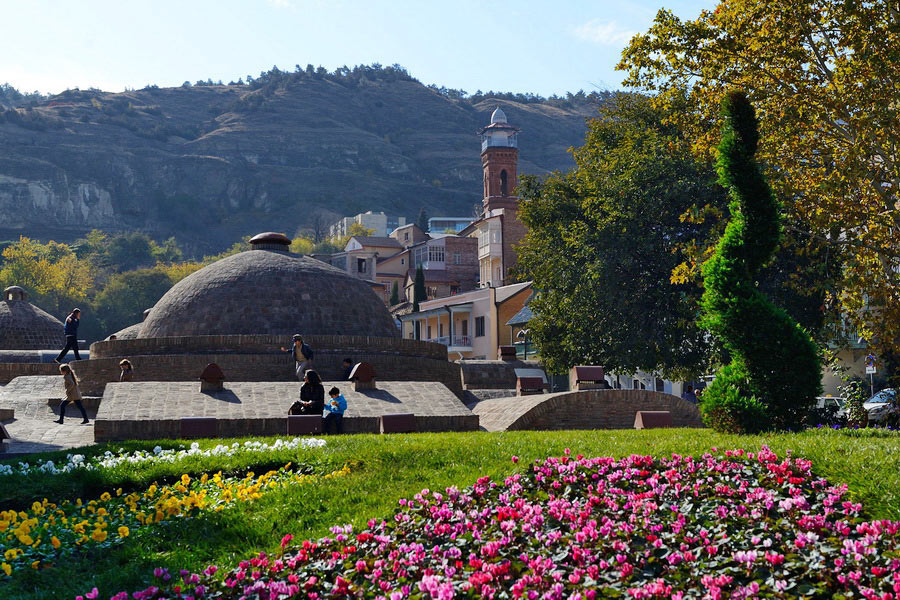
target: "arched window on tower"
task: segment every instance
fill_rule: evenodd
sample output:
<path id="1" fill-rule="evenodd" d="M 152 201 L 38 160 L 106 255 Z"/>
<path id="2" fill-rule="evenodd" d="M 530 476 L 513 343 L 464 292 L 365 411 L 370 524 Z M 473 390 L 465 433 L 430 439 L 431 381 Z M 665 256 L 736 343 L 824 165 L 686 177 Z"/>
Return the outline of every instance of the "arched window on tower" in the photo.
<path id="1" fill-rule="evenodd" d="M 500 192 L 502 196 L 508 196 L 508 187 L 507 174 L 506 170 L 501 170 L 500 175 Z"/>

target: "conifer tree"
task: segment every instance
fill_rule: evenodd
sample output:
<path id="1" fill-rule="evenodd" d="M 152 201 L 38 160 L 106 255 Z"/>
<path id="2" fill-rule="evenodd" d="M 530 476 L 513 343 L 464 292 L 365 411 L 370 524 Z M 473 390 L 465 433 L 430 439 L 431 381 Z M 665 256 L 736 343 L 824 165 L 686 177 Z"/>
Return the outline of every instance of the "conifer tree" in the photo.
<path id="1" fill-rule="evenodd" d="M 780 207 L 755 161 L 759 135 L 755 114 L 745 94 L 732 91 L 723 102 L 724 125 L 717 166 L 720 184 L 729 192 L 731 218 L 714 254 L 703 266 L 704 285 L 702 325 L 720 339 L 730 358 L 703 395 L 701 410 L 707 424 L 719 430 L 745 432 L 774 428 L 783 429 L 799 428 L 821 389 L 821 365 L 817 350 L 810 337 L 785 311 L 775 306 L 756 286 L 758 272 L 772 257 L 781 236 Z"/>

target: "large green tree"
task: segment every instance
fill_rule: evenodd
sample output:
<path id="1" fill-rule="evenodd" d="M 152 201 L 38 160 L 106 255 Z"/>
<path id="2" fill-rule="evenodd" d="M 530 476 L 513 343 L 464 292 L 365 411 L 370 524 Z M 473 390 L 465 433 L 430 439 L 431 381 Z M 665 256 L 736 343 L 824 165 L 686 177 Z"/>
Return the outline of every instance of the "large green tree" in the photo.
<path id="1" fill-rule="evenodd" d="M 662 114 L 641 96 L 621 94 L 591 122 L 584 146 L 574 151 L 576 168 L 569 174 L 554 174 L 543 181 L 524 177 L 520 184 L 521 218 L 530 229 L 519 251 L 519 267 L 539 291 L 531 304 L 536 316 L 530 326 L 543 360 L 556 372 L 584 362 L 604 365 L 607 369 L 632 372 L 638 369 L 696 375 L 705 365 L 710 347 L 696 323 L 700 290 L 692 279 L 675 285 L 670 279 L 674 268 L 683 260 L 682 253 L 705 243 L 713 221 L 690 218 L 702 212 L 720 212 L 725 197 L 710 168 L 686 152 L 687 141 L 677 127 L 664 124 Z"/>
<path id="2" fill-rule="evenodd" d="M 900 112 L 897 99 L 900 77 L 900 9 L 894 0 L 851 1 L 839 0 L 805 0 L 795 1 L 727 0 L 692 20 L 682 20 L 667 10 L 661 10 L 647 33 L 633 37 L 618 68 L 628 71 L 625 83 L 654 94 L 656 105 L 673 108 L 668 115 L 695 139 L 693 152 L 707 158 L 715 155 L 720 121 L 718 103 L 728 89 L 746 89 L 759 117 L 762 137 L 758 156 L 776 193 L 787 209 L 786 229 L 827 242 L 832 258 L 842 263 L 842 282 L 831 293 L 833 303 L 883 352 L 900 347 L 900 186 Z"/>

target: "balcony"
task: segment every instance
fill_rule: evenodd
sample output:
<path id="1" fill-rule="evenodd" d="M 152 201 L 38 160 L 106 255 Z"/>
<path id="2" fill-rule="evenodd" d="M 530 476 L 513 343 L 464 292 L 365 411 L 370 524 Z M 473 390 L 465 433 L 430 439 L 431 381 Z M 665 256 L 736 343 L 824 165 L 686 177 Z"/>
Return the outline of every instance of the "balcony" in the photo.
<path id="1" fill-rule="evenodd" d="M 445 336 L 433 338 L 427 341 L 443 344 L 448 347 L 448 351 L 471 351 L 472 347 L 471 336 L 458 336 Z"/>

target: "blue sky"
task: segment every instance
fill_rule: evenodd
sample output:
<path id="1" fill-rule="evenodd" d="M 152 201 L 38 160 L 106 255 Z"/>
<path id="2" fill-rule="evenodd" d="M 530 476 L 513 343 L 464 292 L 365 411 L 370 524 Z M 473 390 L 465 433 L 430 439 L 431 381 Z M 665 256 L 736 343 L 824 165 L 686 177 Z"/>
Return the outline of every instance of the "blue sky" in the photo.
<path id="1" fill-rule="evenodd" d="M 288 70 L 311 63 L 332 70 L 340 65 L 400 63 L 421 81 L 456 88 L 540 93 L 545 94 L 618 87 L 623 76 L 613 69 L 630 34 L 645 30 L 663 5 L 686 19 L 715 6 L 715 0 L 518 0 L 389 1 L 373 0 L 0 0 L 0 83 L 8 82 L 23 91 L 59 92 L 69 87 L 96 87 L 113 92 L 153 83 L 169 87 L 198 79 L 229 80 L 266 70 L 273 65 Z"/>

